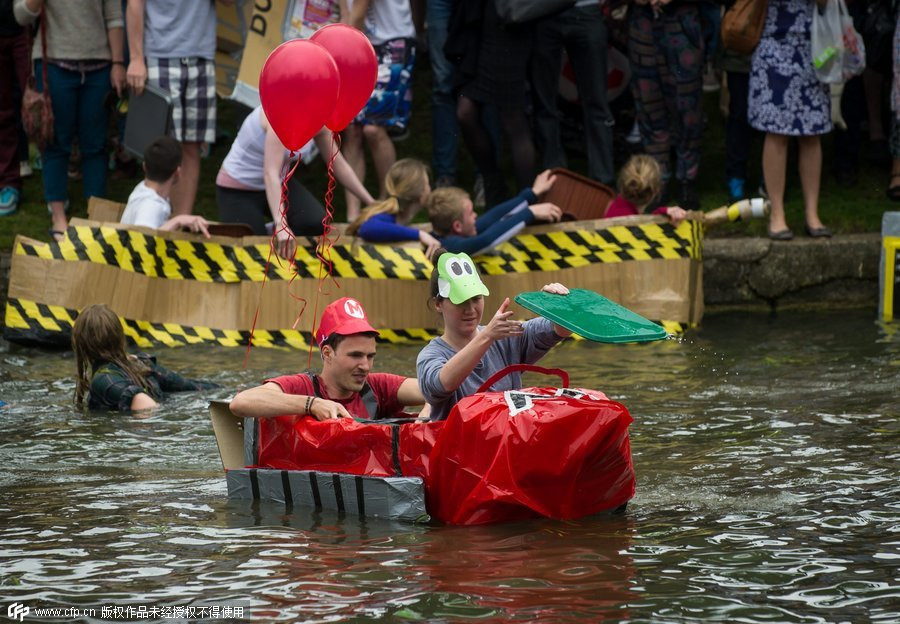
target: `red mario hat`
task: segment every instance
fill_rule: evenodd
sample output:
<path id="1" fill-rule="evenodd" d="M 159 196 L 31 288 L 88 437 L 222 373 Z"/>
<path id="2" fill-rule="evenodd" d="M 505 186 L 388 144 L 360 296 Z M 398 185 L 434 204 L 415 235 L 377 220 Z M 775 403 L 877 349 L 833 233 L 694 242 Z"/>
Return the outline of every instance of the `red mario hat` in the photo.
<path id="1" fill-rule="evenodd" d="M 348 335 L 367 332 L 378 333 L 369 323 L 364 309 L 360 303 L 354 299 L 348 297 L 344 297 L 329 304 L 323 311 L 321 321 L 316 332 L 316 339 L 319 346 L 333 334 Z"/>

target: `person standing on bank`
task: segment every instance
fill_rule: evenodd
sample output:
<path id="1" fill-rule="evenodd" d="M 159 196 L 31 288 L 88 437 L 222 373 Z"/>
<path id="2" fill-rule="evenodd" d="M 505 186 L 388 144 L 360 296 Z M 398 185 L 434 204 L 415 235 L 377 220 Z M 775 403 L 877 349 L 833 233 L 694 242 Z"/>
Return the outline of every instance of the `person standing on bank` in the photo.
<path id="1" fill-rule="evenodd" d="M 613 185 L 615 178 L 613 159 L 613 117 L 610 111 L 607 96 L 607 50 L 608 31 L 601 4 L 596 0 L 577 0 L 573 7 L 536 20 L 531 74 L 533 93 L 536 140 L 542 168 L 568 167 L 562 142 L 557 101 L 560 74 L 559 70 L 563 48 L 567 52 L 573 71 L 584 114 L 584 126 L 588 164 L 588 176 L 604 184 Z"/>
<path id="2" fill-rule="evenodd" d="M 43 75 L 46 68 L 53 113 L 53 139 L 42 152 L 44 194 L 52 220 L 50 235 L 56 239 L 61 238 L 67 228 L 68 182 L 68 166 L 74 138 L 78 136 L 84 197 L 105 197 L 108 164 L 105 146 L 108 118 L 104 101 L 111 87 L 120 95 L 125 86 L 124 49 L 124 33 L 120 0 L 70 0 L 63 2 L 46 2 L 42 0 L 15 0 L 14 13 L 17 22 L 23 25 L 39 24 L 33 47 L 34 73 L 38 91 L 45 88 Z M 41 29 L 46 35 L 47 59 L 43 58 Z"/>
<path id="3" fill-rule="evenodd" d="M 769 0 L 762 37 L 752 57 L 748 103 L 749 121 L 751 126 L 766 133 L 763 149 L 762 164 L 766 190 L 771 202 L 768 236 L 774 240 L 790 240 L 794 236 L 786 221 L 784 201 L 788 146 L 790 137 L 796 137 L 799 149 L 798 168 L 803 192 L 806 232 L 813 237 L 830 237 L 832 232 L 822 224 L 818 212 L 822 157 L 820 136 L 832 130 L 830 93 L 828 85 L 819 82 L 813 68 L 811 45 L 811 29 L 814 9 L 825 5 L 828 0 Z"/>
<path id="4" fill-rule="evenodd" d="M 211 144 L 215 141 L 216 119 L 215 67 L 216 25 L 215 1 L 206 0 L 128 0 L 126 14 L 130 60 L 127 73 L 128 85 L 139 95 L 147 82 L 166 91 L 171 95 L 175 138 L 181 142 L 183 151 L 182 174 L 172 193 L 173 215 L 192 214 L 200 173 L 200 150 L 203 143 Z M 235 0 L 218 0 L 229 5 Z"/>

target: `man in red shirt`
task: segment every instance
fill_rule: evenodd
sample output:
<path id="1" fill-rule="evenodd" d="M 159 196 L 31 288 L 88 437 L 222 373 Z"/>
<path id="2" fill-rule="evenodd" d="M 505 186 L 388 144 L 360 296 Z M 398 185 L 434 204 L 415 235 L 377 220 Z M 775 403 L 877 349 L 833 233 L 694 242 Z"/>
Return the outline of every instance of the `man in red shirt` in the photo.
<path id="1" fill-rule="evenodd" d="M 385 373 L 370 373 L 375 356 L 377 331 L 369 324 L 365 311 L 356 300 L 344 297 L 328 305 L 323 312 L 316 336 L 323 361 L 322 374 L 304 373 L 282 376 L 267 380 L 261 385 L 238 393 L 230 403 L 231 412 L 242 417 L 265 418 L 288 414 L 311 415 L 318 420 L 346 417 L 367 419 L 390 418 L 401 414 L 405 406 L 425 404 L 416 379 Z"/>

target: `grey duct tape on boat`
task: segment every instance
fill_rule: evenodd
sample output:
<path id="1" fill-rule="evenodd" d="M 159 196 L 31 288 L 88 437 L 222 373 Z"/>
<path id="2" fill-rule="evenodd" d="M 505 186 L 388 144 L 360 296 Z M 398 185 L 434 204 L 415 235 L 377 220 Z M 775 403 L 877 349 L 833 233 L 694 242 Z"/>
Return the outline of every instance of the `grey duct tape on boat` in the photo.
<path id="1" fill-rule="evenodd" d="M 228 469 L 226 479 L 229 499 L 256 499 L 312 508 L 331 510 L 354 515 L 411 521 L 420 521 L 427 518 L 423 480 L 417 477 L 379 477 L 312 471 L 253 469 Z"/>
<path id="2" fill-rule="evenodd" d="M 258 457 L 259 423 L 257 419 L 251 418 L 243 418 L 243 425 L 244 464 L 247 466 L 258 465 Z"/>

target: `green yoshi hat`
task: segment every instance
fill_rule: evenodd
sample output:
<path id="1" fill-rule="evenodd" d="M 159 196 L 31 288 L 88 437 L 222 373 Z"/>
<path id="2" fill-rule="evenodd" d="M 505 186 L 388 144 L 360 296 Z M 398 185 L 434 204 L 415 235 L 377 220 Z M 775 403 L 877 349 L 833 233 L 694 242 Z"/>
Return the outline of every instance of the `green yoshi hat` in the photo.
<path id="1" fill-rule="evenodd" d="M 472 260 L 466 253 L 455 254 L 445 253 L 439 257 L 437 264 L 438 270 L 438 294 L 444 298 L 448 298 L 453 304 L 459 304 L 479 295 L 489 295 L 489 291 L 482 281 Z"/>

